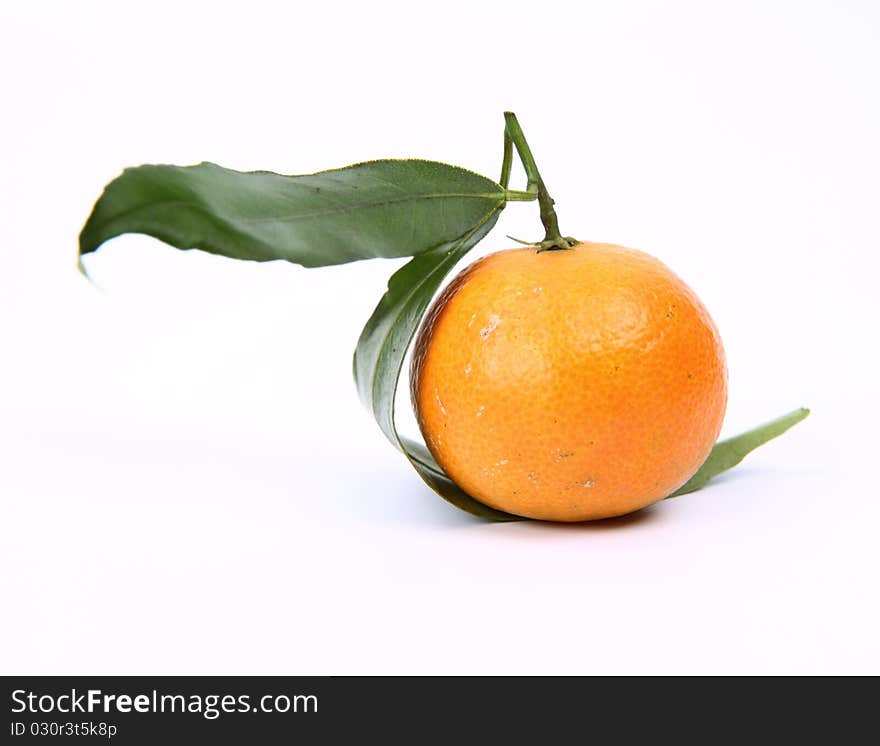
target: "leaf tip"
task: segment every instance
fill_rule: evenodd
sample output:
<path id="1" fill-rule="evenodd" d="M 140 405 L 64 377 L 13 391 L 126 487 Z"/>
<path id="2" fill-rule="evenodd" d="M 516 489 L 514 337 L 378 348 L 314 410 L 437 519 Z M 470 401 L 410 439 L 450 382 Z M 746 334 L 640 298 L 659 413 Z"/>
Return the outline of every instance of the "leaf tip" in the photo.
<path id="1" fill-rule="evenodd" d="M 82 277 L 96 290 L 103 293 L 105 291 L 89 273 L 88 269 L 82 260 L 82 255 L 77 256 L 77 270 Z"/>
<path id="2" fill-rule="evenodd" d="M 77 257 L 77 269 L 82 276 L 90 282 L 93 282 L 82 260 L 82 252 Z"/>
<path id="3" fill-rule="evenodd" d="M 811 413 L 811 409 L 804 407 L 800 407 L 789 414 L 788 416 L 793 424 L 797 424 L 807 418 Z"/>

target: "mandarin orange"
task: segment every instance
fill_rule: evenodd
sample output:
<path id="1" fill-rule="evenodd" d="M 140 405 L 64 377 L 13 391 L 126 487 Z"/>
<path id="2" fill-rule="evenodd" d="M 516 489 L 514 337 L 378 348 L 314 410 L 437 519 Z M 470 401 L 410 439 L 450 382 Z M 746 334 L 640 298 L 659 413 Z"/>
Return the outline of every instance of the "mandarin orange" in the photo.
<path id="1" fill-rule="evenodd" d="M 430 451 L 447 474 L 471 496 L 489 506 L 524 517 L 556 521 L 581 521 L 623 515 L 662 499 L 686 482 L 705 460 L 718 436 L 727 401 L 727 372 L 718 329 L 694 292 L 660 261 L 644 253 L 608 244 L 580 243 L 567 250 L 539 251 L 534 247 L 501 251 L 480 259 L 458 275 L 434 301 L 417 336 L 411 370 L 412 395 L 417 421 Z"/>

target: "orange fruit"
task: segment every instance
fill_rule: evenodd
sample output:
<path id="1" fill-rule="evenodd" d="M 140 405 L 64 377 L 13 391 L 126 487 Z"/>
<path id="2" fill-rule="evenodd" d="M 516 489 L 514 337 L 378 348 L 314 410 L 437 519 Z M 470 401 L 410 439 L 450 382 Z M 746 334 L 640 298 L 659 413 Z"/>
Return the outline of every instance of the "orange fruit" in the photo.
<path id="1" fill-rule="evenodd" d="M 482 504 L 524 517 L 556 521 L 582 521 L 626 514 L 666 497 L 688 480 L 705 460 L 718 436 L 727 401 L 727 377 L 724 353 L 717 328 L 694 292 L 660 261 L 644 253 L 609 244 L 581 243 L 568 250 L 538 251 L 533 247 L 501 251 L 482 258 L 461 272 L 434 301 L 417 336 L 411 370 L 412 395 L 417 421 L 430 451 L 449 477 Z"/>

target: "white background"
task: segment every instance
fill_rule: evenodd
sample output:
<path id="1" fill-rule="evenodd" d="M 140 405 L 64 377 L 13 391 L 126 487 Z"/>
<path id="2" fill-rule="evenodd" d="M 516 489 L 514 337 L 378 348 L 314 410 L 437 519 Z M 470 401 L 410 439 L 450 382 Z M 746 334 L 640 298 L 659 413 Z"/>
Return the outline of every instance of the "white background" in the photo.
<path id="1" fill-rule="evenodd" d="M 0 11 L 0 216 L 0 526 L 0 671 L 11 673 L 879 673 L 877 395 L 880 6 L 872 1 L 501 3 L 149 3 L 5 3 Z M 119 238 L 87 259 L 95 286 L 75 272 L 76 236 L 102 186 L 129 164 L 210 160 L 235 168 L 305 173 L 377 157 L 423 157 L 453 162 L 497 178 L 504 108 L 516 110 L 557 204 L 565 233 L 640 248 L 660 257 L 691 284 L 713 313 L 727 347 L 731 386 L 725 433 L 730 435 L 805 404 L 812 417 L 703 491 L 624 519 L 591 525 L 485 524 L 460 513 L 429 491 L 383 437 L 357 399 L 350 373 L 352 346 L 398 260 L 310 270 L 279 263 L 251 264 L 172 249 L 142 235 Z M 512 204 L 476 255 L 510 246 L 504 234 L 539 238 L 535 205 Z"/>

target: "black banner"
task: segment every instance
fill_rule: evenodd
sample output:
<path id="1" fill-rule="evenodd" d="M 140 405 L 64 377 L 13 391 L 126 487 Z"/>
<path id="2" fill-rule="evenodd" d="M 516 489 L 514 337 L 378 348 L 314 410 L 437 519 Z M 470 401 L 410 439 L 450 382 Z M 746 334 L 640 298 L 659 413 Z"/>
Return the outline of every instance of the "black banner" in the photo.
<path id="1" fill-rule="evenodd" d="M 556 743 L 565 734 L 580 733 L 586 741 L 599 734 L 614 734 L 609 742 L 628 741 L 645 734 L 651 737 L 697 735 L 710 742 L 716 734 L 768 737 L 775 734 L 788 737 L 802 726 L 817 734 L 823 719 L 831 720 L 833 711 L 822 687 L 789 680 L 785 682 L 752 679 L 701 681 L 680 679 L 456 677 L 134 677 L 3 677 L 5 719 L 0 742 L 25 745 L 34 741 L 63 743 L 158 744 L 233 743 L 237 744 L 359 742 L 365 738 L 397 736 L 413 744 L 443 736 L 470 743 L 478 732 L 495 741 L 503 734 L 534 734 L 535 743 Z M 848 698 L 845 717 L 834 720 L 834 732 L 839 736 L 869 712 L 873 684 Z"/>

